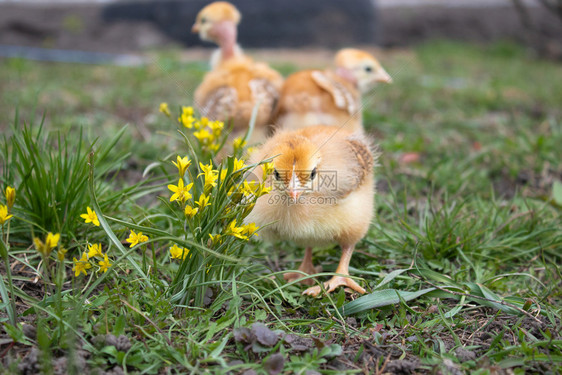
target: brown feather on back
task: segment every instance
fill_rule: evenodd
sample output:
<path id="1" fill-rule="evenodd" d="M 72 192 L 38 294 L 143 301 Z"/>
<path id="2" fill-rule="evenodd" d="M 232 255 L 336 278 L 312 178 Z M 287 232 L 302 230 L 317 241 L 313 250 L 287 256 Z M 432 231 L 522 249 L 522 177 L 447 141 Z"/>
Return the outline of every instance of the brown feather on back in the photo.
<path id="1" fill-rule="evenodd" d="M 351 91 L 350 87 L 347 87 L 343 80 L 328 72 L 315 71 L 310 74 L 317 85 L 329 92 L 333 99 L 334 104 L 339 108 L 347 111 L 351 115 L 355 113 L 358 109 L 358 92 Z"/>
<path id="2" fill-rule="evenodd" d="M 202 114 L 213 119 L 225 121 L 231 120 L 235 130 L 244 130 L 248 127 L 254 107 L 259 103 L 258 114 L 256 121 L 256 127 L 264 126 L 268 124 L 275 104 L 279 96 L 279 91 L 282 84 L 282 78 L 278 73 L 262 63 L 256 63 L 247 57 L 241 57 L 228 60 L 206 75 L 195 93 L 195 100 Z"/>
<path id="3" fill-rule="evenodd" d="M 346 141 L 350 148 L 357 161 L 357 165 L 355 166 L 357 179 L 356 185 L 359 186 L 363 183 L 366 177 L 371 173 L 374 166 L 374 157 L 372 152 L 367 145 L 363 142 L 349 137 Z"/>

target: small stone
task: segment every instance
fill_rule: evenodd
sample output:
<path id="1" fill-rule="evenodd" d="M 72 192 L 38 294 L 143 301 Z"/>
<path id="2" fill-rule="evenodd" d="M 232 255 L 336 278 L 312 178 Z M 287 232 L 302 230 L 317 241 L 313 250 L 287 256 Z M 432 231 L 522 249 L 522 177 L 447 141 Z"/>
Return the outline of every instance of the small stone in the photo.
<path id="1" fill-rule="evenodd" d="M 25 336 L 30 339 L 34 340 L 36 337 L 36 327 L 33 326 L 29 324 L 23 324 L 22 326 L 22 330 Z"/>
<path id="2" fill-rule="evenodd" d="M 132 345 L 128 337 L 124 335 L 120 335 L 117 339 L 116 345 L 115 346 L 117 350 L 123 352 L 127 352 L 132 346 Z"/>
<path id="3" fill-rule="evenodd" d="M 117 338 L 115 335 L 111 334 L 107 334 L 105 337 L 105 342 L 106 346 L 117 346 Z"/>
<path id="4" fill-rule="evenodd" d="M 418 366 L 417 362 L 410 361 L 406 360 L 396 360 L 389 362 L 386 368 L 386 371 L 390 373 L 397 374 L 410 374 L 414 372 Z"/>
<path id="5" fill-rule="evenodd" d="M 465 361 L 475 360 L 477 356 L 475 352 L 460 347 L 455 350 L 456 357 L 459 359 L 460 362 L 467 362 Z"/>

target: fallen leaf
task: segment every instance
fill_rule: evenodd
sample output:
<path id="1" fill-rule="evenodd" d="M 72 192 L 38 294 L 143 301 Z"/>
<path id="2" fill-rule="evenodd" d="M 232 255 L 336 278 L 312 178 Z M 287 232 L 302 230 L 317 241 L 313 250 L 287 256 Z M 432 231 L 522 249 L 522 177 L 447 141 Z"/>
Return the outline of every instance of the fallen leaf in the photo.
<path id="1" fill-rule="evenodd" d="M 289 344 L 292 350 L 299 352 L 303 352 L 313 348 L 314 346 L 314 341 L 310 338 L 303 337 L 293 334 L 289 334 L 284 337 L 284 341 Z"/>
<path id="2" fill-rule="evenodd" d="M 472 143 L 472 149 L 476 151 L 480 151 L 482 148 L 482 146 L 480 142 L 476 141 Z"/>
<path id="3" fill-rule="evenodd" d="M 270 375 L 276 375 L 282 372 L 284 365 L 285 360 L 282 354 L 278 353 L 276 353 L 267 358 L 264 363 L 264 368 L 267 372 Z"/>
<path id="4" fill-rule="evenodd" d="M 259 343 L 265 346 L 270 347 L 274 346 L 279 340 L 279 336 L 262 323 L 257 322 L 252 325 L 252 330 L 251 330 L 253 334 L 256 338 Z"/>
<path id="5" fill-rule="evenodd" d="M 408 152 L 403 154 L 399 157 L 399 161 L 402 163 L 407 164 L 417 162 L 420 160 L 420 154 L 416 152 Z"/>
<path id="6" fill-rule="evenodd" d="M 235 328 L 233 332 L 235 341 L 237 342 L 250 343 L 253 341 L 253 335 L 251 331 L 246 327 L 243 327 L 239 328 Z"/>

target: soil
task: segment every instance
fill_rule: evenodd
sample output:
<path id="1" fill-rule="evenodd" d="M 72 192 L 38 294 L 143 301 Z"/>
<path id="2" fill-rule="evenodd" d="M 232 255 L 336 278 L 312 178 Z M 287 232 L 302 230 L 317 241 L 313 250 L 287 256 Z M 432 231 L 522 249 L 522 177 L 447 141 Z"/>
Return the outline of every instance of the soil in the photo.
<path id="1" fill-rule="evenodd" d="M 261 323 L 255 323 L 251 326 L 235 329 L 230 344 L 242 344 L 230 346 L 232 351 L 242 350 L 252 352 L 250 357 L 261 362 L 269 353 L 262 348 L 273 348 L 280 340 L 289 353 L 299 355 L 333 344 L 340 344 L 344 352 L 332 358 L 324 365 L 324 369 L 337 371 L 358 370 L 367 373 L 411 374 L 416 373 L 432 373 L 431 366 L 422 365 L 421 359 L 408 350 L 402 351 L 401 347 L 406 348 L 409 342 L 421 340 L 429 347 L 433 346 L 437 349 L 441 341 L 448 351 L 457 346 L 448 330 L 436 331 L 422 330 L 408 337 L 409 327 L 385 328 L 384 322 L 364 332 L 355 317 L 348 317 L 345 322 L 347 333 L 343 338 L 340 334 L 327 334 L 323 336 L 300 336 L 271 330 Z M 502 372 L 491 365 L 484 355 L 500 334 L 512 345 L 519 345 L 519 340 L 511 329 L 517 326 L 539 340 L 547 340 L 546 332 L 550 330 L 553 340 L 558 340 L 562 337 L 560 332 L 553 331 L 552 325 L 546 317 L 540 316 L 536 318 L 499 315 L 494 309 L 479 307 L 466 314 L 463 327 L 452 327 L 461 344 L 453 353 L 459 362 L 476 361 L 483 368 Z M 39 374 L 41 359 L 39 348 L 13 343 L 3 328 L 0 332 L 0 363 L 8 367 L 7 358 L 21 358 L 18 368 L 21 374 Z M 83 373 L 94 373 L 87 363 L 90 353 L 82 349 L 79 341 L 73 351 L 54 352 L 50 360 L 55 374 L 64 374 L 76 369 Z M 43 299 L 44 287 L 40 279 L 36 280 L 34 272 L 19 262 L 10 265 L 14 276 L 24 277 L 27 281 L 16 281 L 17 285 L 30 295 L 39 299 Z M 110 334 L 93 337 L 92 344 L 100 348 L 112 345 L 119 351 L 127 352 L 132 346 L 130 339 L 123 335 L 118 337 Z M 24 317 L 23 313 L 29 306 L 17 299 L 17 306 L 20 319 L 24 322 L 23 330 L 26 336 L 33 340 L 36 332 L 33 314 Z M 279 355 L 269 359 L 265 365 L 273 370 L 282 367 L 285 359 Z M 444 364 L 451 374 L 462 374 L 458 364 L 447 359 Z M 541 373 L 548 369 L 549 364 L 537 363 L 527 365 L 536 372 Z M 296 311 L 284 318 L 309 318 L 307 311 Z M 108 365 L 106 372 L 96 372 L 100 374 L 122 374 L 122 369 Z M 426 315 L 437 315 L 439 311 L 431 306 L 419 313 Z M 454 303 L 442 299 L 440 303 L 454 307 Z M 405 316 L 409 320 L 415 320 L 416 316 Z M 374 334 L 380 337 L 377 344 Z M 316 332 L 323 331 L 319 326 Z"/>

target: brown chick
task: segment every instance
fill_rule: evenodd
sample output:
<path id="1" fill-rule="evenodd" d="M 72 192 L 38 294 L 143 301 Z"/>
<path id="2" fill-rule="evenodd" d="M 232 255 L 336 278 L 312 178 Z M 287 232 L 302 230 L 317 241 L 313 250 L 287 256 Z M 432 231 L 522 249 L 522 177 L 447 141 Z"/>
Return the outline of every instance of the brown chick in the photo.
<path id="1" fill-rule="evenodd" d="M 340 245 L 342 253 L 336 272 L 343 276 L 335 276 L 323 284 L 328 293 L 343 285 L 364 294 L 364 289 L 349 277 L 348 267 L 356 243 L 366 234 L 373 216 L 374 200 L 374 181 L 373 168 L 375 160 L 369 139 L 361 133 L 354 133 L 344 129 L 338 130 L 331 126 L 314 126 L 295 131 L 279 131 L 251 156 L 254 163 L 273 156 L 274 172 L 266 179 L 273 189 L 270 194 L 260 197 L 246 221 L 255 223 L 261 227 L 260 234 L 265 240 L 291 240 L 306 248 L 305 256 L 299 270 L 309 274 L 317 272 L 312 261 L 312 247 L 335 243 Z M 303 294 L 317 296 L 321 290 L 320 285 L 306 289 Z M 285 279 L 292 281 L 303 276 L 298 273 L 287 273 Z M 263 169 L 257 168 L 254 173 L 259 180 L 263 179 Z"/>
<path id="2" fill-rule="evenodd" d="M 300 71 L 289 76 L 285 81 L 281 90 L 281 95 L 273 121 L 276 127 L 293 130 L 299 128 L 321 124 L 337 126 L 353 131 L 362 130 L 361 94 L 367 93 L 377 82 L 391 83 L 392 79 L 372 55 L 364 51 L 356 49 L 342 49 L 335 56 L 336 69 Z"/>
<path id="3" fill-rule="evenodd" d="M 237 26 L 241 18 L 239 11 L 231 4 L 227 2 L 214 2 L 203 8 L 198 15 L 192 31 L 197 32 L 202 40 L 214 42 L 219 46 L 219 50 L 215 52 L 211 60 L 211 71 L 205 75 L 202 82 L 194 93 L 195 104 L 201 114 L 213 120 L 232 121 L 233 129 L 232 137 L 242 135 L 248 128 L 254 107 L 259 104 L 253 138 L 249 141 L 259 141 L 264 138 L 271 118 L 272 111 L 275 106 L 283 80 L 281 75 L 264 63 L 255 62 L 244 54 L 236 43 L 237 33 Z"/>

